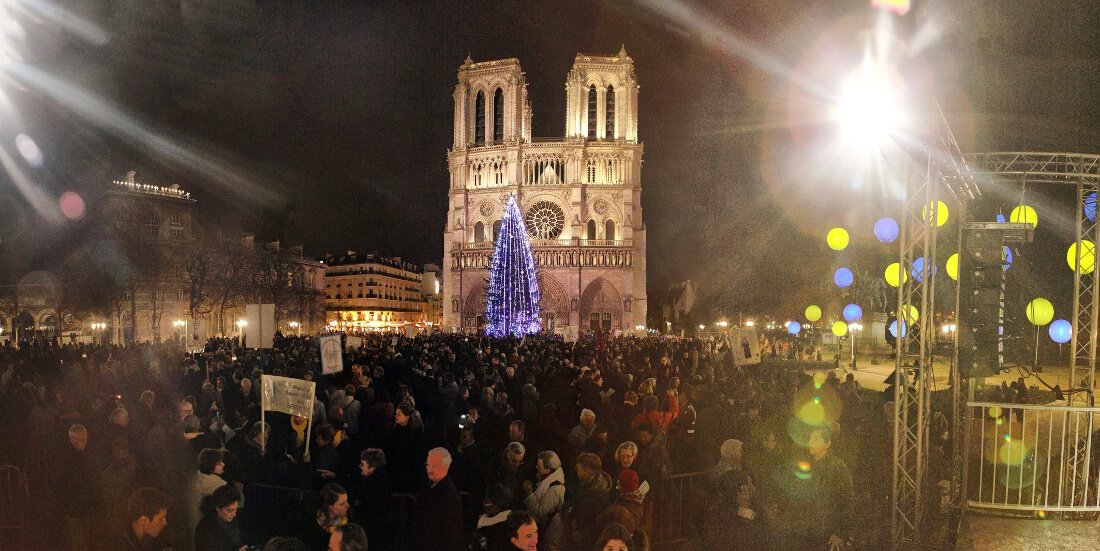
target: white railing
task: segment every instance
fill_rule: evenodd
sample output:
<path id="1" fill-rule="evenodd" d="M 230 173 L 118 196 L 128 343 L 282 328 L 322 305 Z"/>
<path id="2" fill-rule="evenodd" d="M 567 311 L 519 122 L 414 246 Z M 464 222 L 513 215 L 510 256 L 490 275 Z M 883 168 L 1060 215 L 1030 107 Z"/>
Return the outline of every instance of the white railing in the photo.
<path id="1" fill-rule="evenodd" d="M 967 501 L 969 507 L 1007 511 L 1084 512 L 1100 512 L 1100 476 L 1096 470 L 1100 463 L 1094 459 L 1094 434 L 1100 427 L 1100 408 L 982 402 L 968 402 L 969 440 L 966 444 L 969 458 Z"/>

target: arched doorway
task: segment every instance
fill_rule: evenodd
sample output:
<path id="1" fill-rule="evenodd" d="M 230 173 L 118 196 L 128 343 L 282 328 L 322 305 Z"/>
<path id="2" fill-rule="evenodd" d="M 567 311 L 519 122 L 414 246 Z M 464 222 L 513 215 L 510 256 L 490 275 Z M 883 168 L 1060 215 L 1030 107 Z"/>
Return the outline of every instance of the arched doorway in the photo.
<path id="1" fill-rule="evenodd" d="M 40 337 L 49 338 L 57 336 L 58 332 L 58 321 L 57 316 L 51 312 L 50 313 L 46 313 L 41 316 L 35 334 Z"/>
<path id="2" fill-rule="evenodd" d="M 615 329 L 621 329 L 623 306 L 621 295 L 611 283 L 603 278 L 597 278 L 586 287 L 581 298 L 581 328 L 596 331 L 611 331 Z"/>
<path id="3" fill-rule="evenodd" d="M 543 330 L 552 332 L 555 328 L 569 325 L 569 298 L 562 284 L 551 276 L 539 272 L 537 279 L 540 295 L 539 307 Z"/>
<path id="4" fill-rule="evenodd" d="M 479 281 L 467 294 L 464 302 L 462 325 L 463 329 L 480 331 L 484 330 L 485 324 L 485 313 L 487 301 L 487 283 L 483 281 Z"/>

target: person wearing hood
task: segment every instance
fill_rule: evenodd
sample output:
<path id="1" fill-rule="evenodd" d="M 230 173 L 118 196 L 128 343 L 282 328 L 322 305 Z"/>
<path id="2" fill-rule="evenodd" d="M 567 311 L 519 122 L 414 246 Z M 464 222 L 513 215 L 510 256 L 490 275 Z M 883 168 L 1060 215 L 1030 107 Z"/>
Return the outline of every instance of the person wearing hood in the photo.
<path id="1" fill-rule="evenodd" d="M 541 533 L 539 548 L 545 550 L 563 549 L 563 525 L 560 513 L 565 499 L 566 489 L 564 483 L 564 475 L 559 457 L 552 451 L 543 451 L 537 456 L 536 469 L 539 481 L 536 487 L 531 481 L 524 481 L 523 488 L 525 496 L 524 503 L 525 507 L 537 520 L 537 524 L 546 528 Z"/>

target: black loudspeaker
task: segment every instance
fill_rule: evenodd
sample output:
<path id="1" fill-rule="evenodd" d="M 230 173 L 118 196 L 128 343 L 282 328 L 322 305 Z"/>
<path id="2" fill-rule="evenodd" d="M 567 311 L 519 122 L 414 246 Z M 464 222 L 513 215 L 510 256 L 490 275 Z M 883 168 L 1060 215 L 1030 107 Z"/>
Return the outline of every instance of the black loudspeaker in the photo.
<path id="1" fill-rule="evenodd" d="M 994 376 L 1000 371 L 1003 363 L 1003 343 L 1004 293 L 1005 275 L 1003 267 L 1003 245 L 1001 232 L 979 229 L 965 229 L 963 237 L 963 249 L 959 260 L 960 310 L 958 314 L 957 332 L 958 346 L 958 365 L 962 378 Z"/>

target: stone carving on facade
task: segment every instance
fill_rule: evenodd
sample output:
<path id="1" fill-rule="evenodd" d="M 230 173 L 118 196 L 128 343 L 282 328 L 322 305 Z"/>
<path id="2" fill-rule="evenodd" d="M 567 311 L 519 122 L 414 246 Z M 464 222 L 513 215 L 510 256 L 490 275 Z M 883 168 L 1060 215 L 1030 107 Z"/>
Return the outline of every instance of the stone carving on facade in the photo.
<path id="1" fill-rule="evenodd" d="M 482 201 L 479 207 L 479 211 L 481 215 L 487 218 L 492 216 L 495 211 L 494 205 L 489 201 Z"/>
<path id="2" fill-rule="evenodd" d="M 594 201 L 593 206 L 593 211 L 597 214 L 602 216 L 607 214 L 609 207 L 608 203 L 604 199 L 600 198 Z"/>

